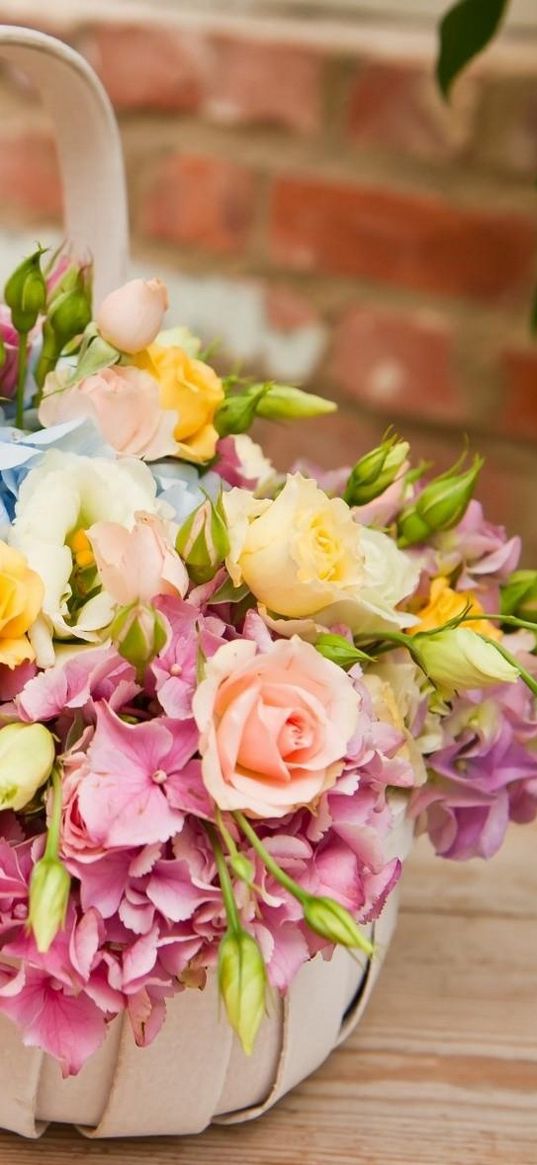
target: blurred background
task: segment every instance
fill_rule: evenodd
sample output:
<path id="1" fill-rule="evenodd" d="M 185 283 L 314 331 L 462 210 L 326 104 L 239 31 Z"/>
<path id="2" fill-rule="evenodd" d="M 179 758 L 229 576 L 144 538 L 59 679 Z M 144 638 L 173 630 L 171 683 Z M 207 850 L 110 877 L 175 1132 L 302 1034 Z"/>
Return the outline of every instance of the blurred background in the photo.
<path id="1" fill-rule="evenodd" d="M 464 435 L 488 458 L 480 489 L 492 518 L 526 535 L 526 563 L 537 563 L 537 348 L 529 333 L 530 306 L 537 276 L 537 0 L 514 0 L 511 18 L 493 48 L 457 83 L 450 107 L 439 98 L 433 79 L 437 21 L 448 0 L 66 0 L 0 0 L 0 21 L 41 27 L 78 48 L 96 68 L 114 104 L 122 132 L 130 192 L 133 270 L 160 274 L 169 282 L 174 316 L 206 340 L 219 339 L 217 363 L 300 384 L 336 398 L 339 414 L 297 428 L 258 430 L 276 464 L 285 468 L 299 452 L 324 465 L 351 463 L 393 423 L 413 443 L 415 459 L 431 456 L 442 469 L 457 458 Z M 61 197 L 51 130 L 24 79 L 4 72 L 0 79 L 0 274 L 19 259 L 25 246 L 60 237 Z"/>

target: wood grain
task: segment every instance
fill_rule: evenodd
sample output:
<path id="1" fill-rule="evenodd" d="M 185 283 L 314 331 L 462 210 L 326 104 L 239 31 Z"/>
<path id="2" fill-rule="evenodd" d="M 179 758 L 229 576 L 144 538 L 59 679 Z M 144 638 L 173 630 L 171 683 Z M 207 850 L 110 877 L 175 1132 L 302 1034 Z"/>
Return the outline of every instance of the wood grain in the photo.
<path id="1" fill-rule="evenodd" d="M 78 1165 L 98 1162 L 106 1165 L 289 1165 L 537 1165 L 537 828 L 512 829 L 503 852 L 492 863 L 446 864 L 433 856 L 425 838 L 419 841 L 405 874 L 399 927 L 369 1011 L 353 1037 L 315 1075 L 260 1121 L 232 1128 L 214 1128 L 196 1139 L 88 1143 L 67 1129 L 53 1128 L 40 1143 L 28 1142 L 0 1133 L 0 1165 Z M 170 1065 L 170 1071 L 188 1071 L 188 1066 Z"/>

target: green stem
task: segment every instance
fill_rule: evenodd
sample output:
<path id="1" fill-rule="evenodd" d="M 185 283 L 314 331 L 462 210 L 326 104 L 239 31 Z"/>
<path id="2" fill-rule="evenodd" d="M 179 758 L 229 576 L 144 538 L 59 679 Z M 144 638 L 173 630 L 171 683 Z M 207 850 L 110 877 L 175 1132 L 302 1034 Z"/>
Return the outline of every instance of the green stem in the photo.
<path id="1" fill-rule="evenodd" d="M 509 663 L 518 671 L 520 677 L 532 693 L 537 697 L 537 682 L 525 668 L 520 663 L 516 657 L 501 644 L 488 636 L 480 635 L 480 638 L 495 648 L 503 657 Z"/>
<path id="2" fill-rule="evenodd" d="M 267 869 L 284 888 L 303 905 L 310 899 L 311 895 L 306 892 L 283 871 L 273 858 L 260 840 L 247 819 L 242 812 L 235 812 L 233 816 L 238 825 L 260 858 Z"/>
<path id="3" fill-rule="evenodd" d="M 508 626 L 512 626 L 521 629 L 525 629 L 533 631 L 537 636 L 537 622 L 522 619 L 516 616 L 512 616 L 499 614 L 489 614 L 487 611 L 485 614 L 475 615 L 466 615 L 463 620 L 464 622 L 473 621 L 480 621 L 484 618 L 490 621 L 498 621 Z"/>
<path id="4" fill-rule="evenodd" d="M 233 887 L 222 848 L 215 829 L 211 824 L 205 822 L 205 827 L 209 837 L 214 853 L 229 929 L 236 935 L 243 931 L 233 891 Z"/>
<path id="5" fill-rule="evenodd" d="M 28 333 L 19 333 L 19 342 L 17 362 L 17 378 L 16 401 L 16 426 L 22 430 L 24 426 L 24 395 L 26 375 L 28 344 Z"/>
<path id="6" fill-rule="evenodd" d="M 52 771 L 53 806 L 48 830 L 46 847 L 44 857 L 49 860 L 58 860 L 62 810 L 62 786 L 61 777 L 58 768 L 55 766 Z"/>

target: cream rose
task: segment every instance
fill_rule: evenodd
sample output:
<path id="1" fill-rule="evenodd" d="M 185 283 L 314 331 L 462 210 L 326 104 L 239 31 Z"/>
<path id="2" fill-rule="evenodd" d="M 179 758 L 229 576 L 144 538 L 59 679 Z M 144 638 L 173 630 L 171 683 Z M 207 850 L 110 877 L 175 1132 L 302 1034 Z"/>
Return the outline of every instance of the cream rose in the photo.
<path id="1" fill-rule="evenodd" d="M 331 499 L 311 480 L 296 474 L 290 476 L 275 501 L 258 501 L 248 491 L 235 489 L 223 496 L 230 537 L 230 552 L 226 565 L 236 586 L 243 581 L 268 611 L 292 620 L 313 618 L 316 626 L 327 626 L 344 623 L 357 633 L 384 629 L 388 626 L 406 626 L 415 622 L 414 617 L 396 609 L 398 604 L 415 589 L 420 569 L 383 533 L 357 525 L 348 506 L 341 498 Z"/>
<path id="2" fill-rule="evenodd" d="M 357 725 L 358 699 L 348 675 L 297 637 L 274 643 L 269 651 L 258 655 L 255 643 L 243 639 L 224 645 L 206 663 L 205 676 L 195 694 L 192 708 L 201 733 L 202 775 L 207 790 L 221 810 L 241 810 L 258 817 L 280 817 L 298 807 L 311 804 L 334 783 L 342 769 L 347 746 Z"/>

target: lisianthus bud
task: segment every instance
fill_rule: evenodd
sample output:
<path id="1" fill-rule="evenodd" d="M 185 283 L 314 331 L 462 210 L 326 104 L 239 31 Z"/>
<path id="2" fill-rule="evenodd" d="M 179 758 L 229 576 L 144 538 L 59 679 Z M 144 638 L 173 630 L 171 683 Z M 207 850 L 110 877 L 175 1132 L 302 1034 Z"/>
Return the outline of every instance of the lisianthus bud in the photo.
<path id="1" fill-rule="evenodd" d="M 272 384 L 260 399 L 257 408 L 257 415 L 270 420 L 305 419 L 328 414 L 337 410 L 336 403 L 309 392 L 305 392 L 295 387 L 277 384 Z"/>
<path id="2" fill-rule="evenodd" d="M 412 653 L 434 684 L 448 693 L 514 682 L 519 678 L 519 670 L 505 659 L 498 648 L 471 629 L 461 626 L 426 635 L 418 634 L 412 637 Z"/>
<path id="3" fill-rule="evenodd" d="M 322 656 L 346 670 L 358 663 L 371 661 L 371 657 L 357 648 L 344 637 L 336 634 L 321 634 L 315 642 L 315 648 Z"/>
<path id="4" fill-rule="evenodd" d="M 505 585 L 501 589 L 501 612 L 505 615 L 517 617 L 537 624 L 537 570 L 519 570 L 512 574 Z"/>
<path id="5" fill-rule="evenodd" d="M 161 615 L 149 603 L 135 602 L 120 609 L 116 615 L 110 630 L 111 637 L 121 655 L 136 668 L 138 676 L 142 678 L 147 666 L 163 648 L 167 638 L 165 625 Z"/>
<path id="6" fill-rule="evenodd" d="M 61 353 L 70 340 L 84 332 L 91 319 L 91 301 L 87 294 L 82 276 L 72 289 L 60 293 L 55 299 L 43 326 L 43 344 L 35 375 L 38 386 L 42 386 L 48 373 L 54 368 Z"/>
<path id="7" fill-rule="evenodd" d="M 46 303 L 46 284 L 41 268 L 40 261 L 43 250 L 39 247 L 34 253 L 20 264 L 9 278 L 5 286 L 4 293 L 5 304 L 11 309 L 11 317 L 13 325 L 19 333 L 26 334 L 34 327 L 40 314 L 44 311 Z"/>
<path id="8" fill-rule="evenodd" d="M 68 871 L 57 857 L 44 856 L 35 866 L 31 875 L 28 924 L 33 933 L 39 953 L 47 953 L 57 934 L 64 926 L 69 897 L 71 880 Z"/>
<path id="9" fill-rule="evenodd" d="M 44 273 L 47 289 L 47 301 L 50 309 L 58 297 L 67 291 L 71 291 L 77 284 L 81 283 L 91 306 L 91 300 L 93 276 L 93 267 L 91 253 L 85 248 L 80 250 L 69 241 L 61 244 L 57 249 L 48 259 L 44 265 Z"/>
<path id="10" fill-rule="evenodd" d="M 223 437 L 246 432 L 251 426 L 258 412 L 259 403 L 268 389 L 266 385 L 259 385 L 251 388 L 239 394 L 227 396 L 216 413 L 214 423 L 219 436 Z"/>
<path id="11" fill-rule="evenodd" d="M 215 505 L 207 495 L 205 500 L 188 518 L 179 531 L 176 540 L 176 549 L 188 568 L 191 577 L 196 584 L 201 584 L 213 578 L 218 568 L 224 561 L 229 551 L 229 537 L 219 498 Z"/>
<path id="12" fill-rule="evenodd" d="M 248 1055 L 252 1052 L 257 1034 L 265 1012 L 266 976 L 266 968 L 259 946 L 251 935 L 242 929 L 227 931 L 220 943 L 218 967 L 218 977 L 219 989 L 225 1005 L 229 1022 L 241 1041 L 243 1049 Z"/>
<path id="13" fill-rule="evenodd" d="M 54 762 L 55 752 L 53 737 L 45 726 L 37 723 L 31 724 L 13 723 L 0 729 L 0 809 L 12 809 L 20 812 L 32 799 L 37 791 L 49 777 Z"/>
<path id="14" fill-rule="evenodd" d="M 362 932 L 350 914 L 340 903 L 328 897 L 316 897 L 310 896 L 303 905 L 304 918 L 310 929 L 331 943 L 361 950 L 370 957 L 374 951 L 373 945 Z"/>
<path id="15" fill-rule="evenodd" d="M 70 340 L 83 332 L 91 320 L 91 304 L 82 277 L 79 277 L 72 289 L 64 291 L 61 295 L 56 298 L 48 317 L 48 322 L 54 333 L 59 351 L 61 351 Z"/>
<path id="16" fill-rule="evenodd" d="M 349 505 L 362 506 L 367 504 L 385 491 L 402 471 L 409 453 L 409 443 L 399 440 L 395 435 L 385 439 L 381 444 L 359 460 L 352 470 L 345 489 L 344 499 Z"/>
<path id="17" fill-rule="evenodd" d="M 400 546 L 405 547 L 424 541 L 434 533 L 449 529 L 458 523 L 462 518 L 472 497 L 478 476 L 484 462 L 482 458 L 476 456 L 472 466 L 463 473 L 456 473 L 451 470 L 435 479 L 426 486 L 414 502 L 405 509 L 398 519 L 398 540 Z"/>
<path id="18" fill-rule="evenodd" d="M 101 335 L 109 344 L 123 352 L 133 354 L 140 352 L 152 344 L 161 329 L 164 316 L 168 306 L 168 295 L 166 285 L 158 279 L 145 280 L 135 279 L 128 282 L 105 297 L 96 314 L 96 322 Z"/>

